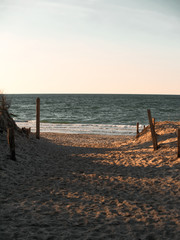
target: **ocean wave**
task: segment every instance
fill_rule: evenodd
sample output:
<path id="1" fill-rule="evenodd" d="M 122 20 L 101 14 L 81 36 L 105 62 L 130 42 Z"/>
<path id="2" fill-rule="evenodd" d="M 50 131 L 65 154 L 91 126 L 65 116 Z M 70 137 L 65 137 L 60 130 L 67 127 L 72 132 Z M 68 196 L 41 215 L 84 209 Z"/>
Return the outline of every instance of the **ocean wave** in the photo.
<path id="1" fill-rule="evenodd" d="M 88 134 L 93 134 L 112 135 L 135 135 L 136 133 L 136 126 L 134 125 L 118 125 L 98 124 L 79 124 L 59 123 L 51 123 L 41 122 L 40 126 L 41 130 L 41 132 L 52 132 L 61 133 Z M 33 120 L 32 121 L 24 122 L 16 122 L 19 127 L 27 127 L 27 128 L 31 127 L 31 131 L 34 132 L 36 131 L 36 122 L 37 121 Z M 143 125 L 139 125 L 140 130 L 143 129 Z"/>

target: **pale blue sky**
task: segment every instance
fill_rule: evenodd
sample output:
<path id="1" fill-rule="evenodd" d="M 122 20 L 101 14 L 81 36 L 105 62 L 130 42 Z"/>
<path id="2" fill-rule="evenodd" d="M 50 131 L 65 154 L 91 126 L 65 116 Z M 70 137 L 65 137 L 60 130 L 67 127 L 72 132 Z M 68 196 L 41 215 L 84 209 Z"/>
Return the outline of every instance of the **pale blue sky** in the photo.
<path id="1" fill-rule="evenodd" d="M 180 0 L 81 0 L 0 0 L 0 89 L 7 93 L 143 93 L 180 94 Z"/>

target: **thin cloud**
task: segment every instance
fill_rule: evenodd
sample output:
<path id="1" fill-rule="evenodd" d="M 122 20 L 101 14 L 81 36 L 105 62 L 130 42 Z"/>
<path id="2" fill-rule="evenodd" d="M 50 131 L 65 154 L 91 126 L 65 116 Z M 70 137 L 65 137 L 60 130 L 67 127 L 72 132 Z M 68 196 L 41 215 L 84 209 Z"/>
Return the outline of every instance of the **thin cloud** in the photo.
<path id="1" fill-rule="evenodd" d="M 89 16 L 97 13 L 97 10 L 89 3 L 91 2 L 90 0 L 85 4 L 80 1 L 51 1 L 47 0 L 41 1 L 43 0 L 39 1 L 38 2 L 38 7 L 41 7 L 46 9 L 47 10 L 58 12 L 62 16 L 69 16 L 72 18 L 77 17 L 81 18 Z"/>

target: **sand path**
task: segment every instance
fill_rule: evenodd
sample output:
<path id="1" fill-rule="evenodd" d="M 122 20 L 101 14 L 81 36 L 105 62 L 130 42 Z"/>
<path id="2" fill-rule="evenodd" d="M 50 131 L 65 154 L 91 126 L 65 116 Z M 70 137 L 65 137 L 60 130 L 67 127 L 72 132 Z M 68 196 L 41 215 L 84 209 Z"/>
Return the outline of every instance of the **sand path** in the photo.
<path id="1" fill-rule="evenodd" d="M 165 122 L 157 125 L 158 138 L 161 148 L 157 151 L 153 151 L 150 135 L 148 128 L 138 139 L 128 137 L 116 136 L 56 134 L 52 133 L 43 133 L 41 140 L 36 140 L 32 134 L 30 139 L 20 136 L 16 136 L 16 142 L 17 162 L 8 159 L 8 148 L 5 135 L 0 134 L 0 152 L 1 212 L 0 240 L 17 239 L 40 239 L 44 240 L 63 239 L 104 239 L 145 240 L 180 239 L 180 160 L 176 158 L 177 153 L 175 129 L 180 126 L 180 123 L 173 123 Z"/>

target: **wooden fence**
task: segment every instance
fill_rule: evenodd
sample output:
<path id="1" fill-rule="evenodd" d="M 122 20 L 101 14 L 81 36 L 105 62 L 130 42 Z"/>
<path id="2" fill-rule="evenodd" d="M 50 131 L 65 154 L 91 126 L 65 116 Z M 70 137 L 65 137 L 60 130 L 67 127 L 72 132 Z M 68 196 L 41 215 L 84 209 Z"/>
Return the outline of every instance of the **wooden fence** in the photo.
<path id="1" fill-rule="evenodd" d="M 14 129 L 12 128 L 8 128 L 7 131 L 7 136 L 8 142 L 10 149 L 10 157 L 12 160 L 16 160 L 15 151 L 15 144 Z M 150 109 L 147 110 L 150 127 L 151 132 L 152 140 L 154 151 L 158 149 L 157 136 L 155 130 L 155 118 L 152 118 Z M 40 100 L 39 96 L 36 100 L 36 138 L 39 139 L 40 139 Z M 177 147 L 178 149 L 177 154 L 177 158 L 180 158 L 180 128 L 178 129 L 177 130 Z M 136 137 L 140 136 L 139 135 L 139 122 L 137 122 L 137 126 Z M 31 129 L 27 129 L 23 128 L 22 130 L 23 132 L 23 129 L 28 131 L 27 136 L 29 136 L 30 130 Z M 145 126 L 144 127 L 145 129 Z"/>

